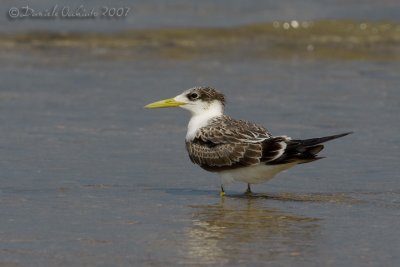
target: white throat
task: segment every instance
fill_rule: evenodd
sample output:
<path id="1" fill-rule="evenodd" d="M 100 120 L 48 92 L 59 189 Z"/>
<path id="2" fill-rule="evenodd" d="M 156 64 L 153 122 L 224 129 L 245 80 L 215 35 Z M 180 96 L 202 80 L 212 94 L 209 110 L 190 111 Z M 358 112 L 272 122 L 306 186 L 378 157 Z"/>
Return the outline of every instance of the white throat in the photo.
<path id="1" fill-rule="evenodd" d="M 206 106 L 208 107 L 200 112 L 191 111 L 192 115 L 191 118 L 188 124 L 188 128 L 186 136 L 186 140 L 188 141 L 193 140 L 199 129 L 207 125 L 210 120 L 210 119 L 223 115 L 223 106 L 220 102 L 216 101 Z"/>

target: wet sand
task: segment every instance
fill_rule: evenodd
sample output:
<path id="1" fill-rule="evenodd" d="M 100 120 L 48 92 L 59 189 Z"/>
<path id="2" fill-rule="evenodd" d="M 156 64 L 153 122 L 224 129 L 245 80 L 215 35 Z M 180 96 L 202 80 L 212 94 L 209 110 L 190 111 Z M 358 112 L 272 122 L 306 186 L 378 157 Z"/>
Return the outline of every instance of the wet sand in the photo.
<path id="1" fill-rule="evenodd" d="M 238 59 L 242 58 L 253 59 L 289 59 L 293 57 L 345 60 L 399 60 L 400 50 L 400 23 L 383 21 L 378 22 L 352 21 L 348 20 L 338 21 L 327 20 L 315 21 L 306 21 L 288 20 L 244 25 L 232 27 L 184 28 L 167 28 L 123 31 L 115 33 L 38 32 L 8 33 L 0 34 L 0 48 L 7 50 L 18 50 L 22 51 L 45 52 L 47 56 L 49 49 L 70 56 L 71 52 L 78 50 L 82 53 L 98 57 L 118 59 L 159 59 L 192 60 L 200 58 L 217 59 Z"/>

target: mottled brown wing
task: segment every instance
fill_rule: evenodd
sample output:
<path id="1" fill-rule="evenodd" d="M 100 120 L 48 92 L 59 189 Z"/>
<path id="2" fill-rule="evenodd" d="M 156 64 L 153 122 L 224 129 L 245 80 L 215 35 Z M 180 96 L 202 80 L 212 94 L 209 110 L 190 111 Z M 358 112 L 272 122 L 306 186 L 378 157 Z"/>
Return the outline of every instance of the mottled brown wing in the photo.
<path id="1" fill-rule="evenodd" d="M 217 171 L 255 165 L 261 162 L 267 162 L 275 159 L 282 155 L 286 145 L 284 138 L 271 138 L 269 133 L 262 127 L 253 128 L 244 122 L 240 121 L 228 122 L 223 124 L 219 123 L 210 125 L 201 129 L 192 141 L 185 143 L 191 160 L 194 163 L 209 171 Z"/>
<path id="2" fill-rule="evenodd" d="M 209 171 L 220 171 L 233 168 L 255 165 L 259 163 L 262 156 L 261 144 L 249 144 L 227 143 L 224 144 L 204 143 L 198 140 L 193 140 L 193 142 L 187 142 L 186 145 L 191 161 L 196 164 Z"/>
<path id="3" fill-rule="evenodd" d="M 245 142 L 254 142 L 258 143 L 263 141 L 273 136 L 263 127 L 248 121 L 236 120 L 224 115 L 215 119 L 206 127 L 201 128 L 196 137 L 209 140 L 215 143 L 222 143 Z"/>

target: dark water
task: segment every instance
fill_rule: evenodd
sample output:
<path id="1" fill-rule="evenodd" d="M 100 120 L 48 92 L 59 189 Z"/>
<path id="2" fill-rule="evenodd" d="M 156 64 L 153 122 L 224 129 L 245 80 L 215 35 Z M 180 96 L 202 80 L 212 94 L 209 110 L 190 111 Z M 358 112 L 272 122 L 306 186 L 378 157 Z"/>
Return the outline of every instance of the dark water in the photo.
<path id="1" fill-rule="evenodd" d="M 193 52 L 193 56 L 170 55 L 163 42 L 156 50 L 161 53 L 149 53 L 146 46 L 131 49 L 129 53 L 119 48 L 59 46 L 52 44 L 45 46 L 25 45 L 19 41 L 13 46 L 3 45 L 0 51 L 1 64 L 0 109 L 0 202 L 0 266 L 212 266 L 396 266 L 400 263 L 399 250 L 400 187 L 398 165 L 400 154 L 399 120 L 400 104 L 400 63 L 398 59 L 396 23 L 391 32 L 380 35 L 385 42 L 372 44 L 355 32 L 350 34 L 368 47 L 363 53 L 350 47 L 350 39 L 343 38 L 343 45 L 333 46 L 330 40 L 325 47 L 329 54 L 315 52 L 306 55 L 296 48 L 273 55 L 263 52 L 248 57 L 245 51 L 253 49 L 258 43 L 241 44 L 231 53 Z M 326 159 L 297 167 L 279 175 L 269 183 L 254 186 L 255 198 L 243 197 L 244 183 L 226 187 L 228 197 L 219 198 L 219 178 L 192 165 L 186 155 L 184 140 L 188 115 L 182 110 L 146 110 L 142 108 L 147 103 L 176 95 L 185 89 L 196 85 L 212 85 L 227 94 L 227 113 L 238 118 L 251 120 L 264 125 L 275 135 L 284 134 L 297 138 L 305 138 L 354 131 L 353 135 L 328 143 L 322 154 Z M 389 3 L 377 10 L 386 10 L 396 3 Z M 140 57 L 136 49 L 142 49 L 146 56 Z M 383 56 L 389 50 L 392 57 Z"/>

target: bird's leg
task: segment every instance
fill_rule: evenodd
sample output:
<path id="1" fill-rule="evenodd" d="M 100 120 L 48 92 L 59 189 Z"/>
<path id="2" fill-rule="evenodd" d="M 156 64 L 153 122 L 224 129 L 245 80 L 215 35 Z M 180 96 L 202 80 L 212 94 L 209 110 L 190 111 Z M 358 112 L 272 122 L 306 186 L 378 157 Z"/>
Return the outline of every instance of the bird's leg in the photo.
<path id="1" fill-rule="evenodd" d="M 249 182 L 247 185 L 247 189 L 245 193 L 247 195 L 252 195 L 252 193 L 251 188 Z"/>
<path id="2" fill-rule="evenodd" d="M 222 184 L 221 183 L 221 188 L 220 195 L 221 197 L 225 196 L 225 192 Z"/>

